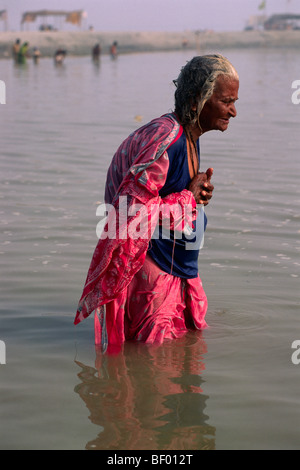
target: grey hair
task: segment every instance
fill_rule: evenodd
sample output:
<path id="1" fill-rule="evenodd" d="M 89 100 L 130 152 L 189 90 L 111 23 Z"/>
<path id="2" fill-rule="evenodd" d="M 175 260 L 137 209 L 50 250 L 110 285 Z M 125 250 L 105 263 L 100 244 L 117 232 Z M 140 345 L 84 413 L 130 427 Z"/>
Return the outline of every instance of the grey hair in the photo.
<path id="1" fill-rule="evenodd" d="M 178 116 L 182 125 L 194 124 L 199 123 L 199 118 L 202 110 L 205 104 L 213 94 L 218 76 L 223 75 L 238 80 L 239 78 L 238 73 L 228 59 L 218 54 L 212 55 L 196 56 L 183 67 L 177 80 L 173 80 L 176 86 L 175 97 L 175 112 Z M 196 111 L 191 110 L 195 105 Z"/>

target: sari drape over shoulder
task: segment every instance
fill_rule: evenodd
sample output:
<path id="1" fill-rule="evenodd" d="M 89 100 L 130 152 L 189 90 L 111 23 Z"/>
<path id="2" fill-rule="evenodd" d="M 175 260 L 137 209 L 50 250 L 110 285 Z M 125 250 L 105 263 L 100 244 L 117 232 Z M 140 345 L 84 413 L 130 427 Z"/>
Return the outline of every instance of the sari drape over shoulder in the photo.
<path id="1" fill-rule="evenodd" d="M 178 214 L 172 213 L 171 229 L 191 233 L 197 214 L 197 208 L 193 194 L 187 189 L 161 199 L 159 192 L 166 182 L 169 165 L 167 149 L 180 135 L 182 128 L 172 113 L 152 121 L 131 134 L 122 144 L 117 151 L 108 170 L 105 194 L 105 202 L 111 205 L 114 210 L 109 212 L 106 227 L 110 224 L 110 217 L 114 217 L 116 232 L 114 237 L 104 237 L 99 239 L 91 261 L 82 295 L 80 299 L 74 322 L 75 326 L 95 311 L 95 342 L 102 345 L 103 351 L 110 344 L 120 345 L 128 338 L 138 339 L 146 342 L 163 341 L 161 321 L 158 321 L 160 334 L 155 335 L 156 321 L 161 316 L 151 309 L 152 322 L 147 315 L 148 334 L 144 319 L 140 318 L 140 324 L 133 334 L 127 318 L 132 317 L 132 311 L 126 314 L 128 292 L 132 293 L 132 284 L 136 275 L 140 272 L 149 256 L 147 252 L 154 229 L 159 221 L 163 222 L 162 213 L 166 204 L 178 207 Z M 182 312 L 189 309 L 188 320 L 180 324 L 180 332 L 176 333 L 176 325 L 172 322 L 170 333 L 164 336 L 178 337 L 186 328 L 188 323 L 199 329 L 207 326 L 204 319 L 207 307 L 207 301 L 199 276 L 198 279 L 184 280 L 184 289 L 180 288 L 184 292 L 181 300 Z M 143 227 L 142 236 L 137 238 L 129 236 L 138 226 Z M 192 211 L 183 219 L 182 215 L 186 206 L 192 207 Z M 169 295 L 179 296 L 169 282 Z M 127 216 L 122 218 L 124 201 L 126 201 Z M 193 306 L 193 296 L 188 291 L 192 290 L 197 300 L 197 305 Z M 143 210 L 139 212 L 133 209 L 142 205 Z M 163 314 L 173 316 L 171 312 Z M 138 333 L 143 330 L 143 334 Z"/>

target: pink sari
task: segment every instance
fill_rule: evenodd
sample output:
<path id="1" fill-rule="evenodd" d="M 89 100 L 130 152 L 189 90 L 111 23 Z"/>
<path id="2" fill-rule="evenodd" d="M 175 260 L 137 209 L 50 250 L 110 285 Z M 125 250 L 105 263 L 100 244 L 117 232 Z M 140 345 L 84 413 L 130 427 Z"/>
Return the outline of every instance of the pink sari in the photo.
<path id="1" fill-rule="evenodd" d="M 168 156 L 166 150 L 182 132 L 182 128 L 172 114 L 161 117 L 142 127 L 126 139 L 115 154 L 108 173 L 106 192 L 106 202 L 111 203 L 118 215 L 120 211 L 119 200 L 126 197 L 128 214 L 133 206 L 142 204 L 145 209 L 139 223 L 148 229 L 146 235 L 136 240 L 127 235 L 137 223 L 138 215 L 128 216 L 123 224 L 117 216 L 116 238 L 99 239 L 94 252 L 74 322 L 75 326 L 95 311 L 95 344 L 101 346 L 105 352 L 109 346 L 119 348 L 125 340 L 132 339 L 150 343 L 161 342 L 165 339 L 178 338 L 190 328 L 202 329 L 206 327 L 205 316 L 207 308 L 207 300 L 200 278 L 183 280 L 163 272 L 146 253 L 156 224 L 162 218 L 160 208 L 175 204 L 179 209 L 189 205 L 193 207 L 192 215 L 188 221 L 189 229 L 197 216 L 196 203 L 192 193 L 187 190 L 161 198 L 158 193 L 165 183 L 169 166 Z M 186 230 L 186 219 L 182 219 L 183 210 L 179 210 L 173 214 L 171 229 Z"/>

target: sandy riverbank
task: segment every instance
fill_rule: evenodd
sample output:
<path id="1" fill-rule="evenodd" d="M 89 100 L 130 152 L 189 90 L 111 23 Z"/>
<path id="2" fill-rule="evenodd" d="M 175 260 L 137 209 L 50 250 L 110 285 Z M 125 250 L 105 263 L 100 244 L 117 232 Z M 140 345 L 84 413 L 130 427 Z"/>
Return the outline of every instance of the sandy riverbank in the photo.
<path id="1" fill-rule="evenodd" d="M 61 47 L 66 49 L 70 55 L 83 55 L 90 54 L 92 46 L 99 41 L 101 45 L 103 54 L 108 53 L 110 44 L 116 40 L 118 44 L 119 53 L 178 50 L 182 48 L 185 41 L 187 48 L 213 50 L 232 48 L 260 48 L 265 47 L 272 48 L 300 48 L 300 31 L 249 31 L 216 33 L 212 32 L 200 32 L 196 34 L 194 31 L 176 32 L 101 32 L 94 31 L 78 32 L 42 32 L 38 31 L 30 32 L 0 32 L 0 58 L 11 57 L 12 46 L 17 38 L 29 42 L 31 48 L 38 47 L 43 56 L 53 56 L 54 51 Z"/>

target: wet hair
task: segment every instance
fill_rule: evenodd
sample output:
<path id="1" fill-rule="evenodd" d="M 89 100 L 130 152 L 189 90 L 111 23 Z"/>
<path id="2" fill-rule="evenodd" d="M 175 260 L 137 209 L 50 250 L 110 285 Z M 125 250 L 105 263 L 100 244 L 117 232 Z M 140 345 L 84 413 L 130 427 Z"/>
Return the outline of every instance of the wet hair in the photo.
<path id="1" fill-rule="evenodd" d="M 202 110 L 205 104 L 212 95 L 215 89 L 217 80 L 220 75 L 226 76 L 233 79 L 239 80 L 238 73 L 228 59 L 218 54 L 213 55 L 197 56 L 191 60 L 182 68 L 178 78 L 174 82 L 176 87 L 175 96 L 175 111 L 182 125 L 194 124 L 199 123 L 199 118 Z M 191 110 L 195 105 L 196 111 Z"/>

